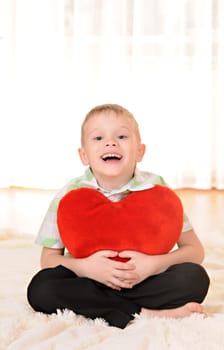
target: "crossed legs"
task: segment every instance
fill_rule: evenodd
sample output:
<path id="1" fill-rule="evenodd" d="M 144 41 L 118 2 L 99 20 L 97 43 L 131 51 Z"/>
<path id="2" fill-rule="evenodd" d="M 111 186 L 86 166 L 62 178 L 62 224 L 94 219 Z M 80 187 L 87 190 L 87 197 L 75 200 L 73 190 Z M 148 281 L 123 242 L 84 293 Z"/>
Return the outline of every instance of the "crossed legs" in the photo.
<path id="1" fill-rule="evenodd" d="M 102 317 L 112 326 L 123 328 L 129 323 L 135 313 L 151 316 L 168 317 L 185 317 L 195 312 L 202 313 L 203 310 L 200 304 L 204 299 L 207 293 L 209 284 L 209 278 L 202 266 L 191 263 L 185 263 L 172 266 L 164 272 L 158 275 L 150 277 L 144 281 L 130 289 L 124 289 L 120 291 L 116 291 L 93 280 L 76 276 L 73 272 L 62 266 L 41 270 L 35 275 L 28 286 L 27 295 L 30 304 L 34 310 L 48 314 L 54 313 L 59 309 L 70 309 L 76 313 L 93 319 L 98 317 Z"/>

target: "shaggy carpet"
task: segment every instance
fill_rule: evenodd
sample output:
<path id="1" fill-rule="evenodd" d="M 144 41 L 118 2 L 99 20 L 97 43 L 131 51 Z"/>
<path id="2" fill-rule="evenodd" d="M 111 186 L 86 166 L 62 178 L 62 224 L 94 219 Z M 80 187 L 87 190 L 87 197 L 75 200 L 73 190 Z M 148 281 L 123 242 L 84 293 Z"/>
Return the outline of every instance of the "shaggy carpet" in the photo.
<path id="1" fill-rule="evenodd" d="M 210 239 L 203 242 L 206 250 L 206 258 L 204 264 L 211 278 L 211 284 L 209 292 L 204 303 L 204 308 L 208 315 L 207 319 L 195 314 L 189 317 L 180 320 L 153 318 L 147 319 L 136 315 L 135 319 L 123 330 L 113 327 L 109 327 L 102 319 L 90 320 L 77 315 L 70 311 L 60 312 L 50 316 L 34 312 L 29 306 L 26 300 L 26 287 L 32 276 L 39 268 L 40 248 L 34 245 L 32 236 L 18 236 L 6 233 L 0 234 L 0 256 L 1 276 L 0 299 L 0 350 L 85 350 L 125 350 L 163 350 L 167 349 L 178 350 L 224 350 L 224 237 L 218 232 L 213 232 Z"/>

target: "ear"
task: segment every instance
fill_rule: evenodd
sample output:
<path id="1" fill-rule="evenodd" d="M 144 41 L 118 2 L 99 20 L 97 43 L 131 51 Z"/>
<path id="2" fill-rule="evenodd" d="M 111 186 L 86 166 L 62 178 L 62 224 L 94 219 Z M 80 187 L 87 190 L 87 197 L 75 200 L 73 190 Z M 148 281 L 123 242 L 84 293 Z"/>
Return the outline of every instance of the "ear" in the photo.
<path id="1" fill-rule="evenodd" d="M 137 162 L 141 162 L 145 153 L 146 148 L 145 144 L 140 144 L 139 147 L 137 155 L 137 159 L 136 160 Z"/>
<path id="2" fill-rule="evenodd" d="M 87 155 L 84 149 L 85 148 L 79 148 L 78 150 L 79 156 L 83 165 L 89 165 L 89 163 Z"/>

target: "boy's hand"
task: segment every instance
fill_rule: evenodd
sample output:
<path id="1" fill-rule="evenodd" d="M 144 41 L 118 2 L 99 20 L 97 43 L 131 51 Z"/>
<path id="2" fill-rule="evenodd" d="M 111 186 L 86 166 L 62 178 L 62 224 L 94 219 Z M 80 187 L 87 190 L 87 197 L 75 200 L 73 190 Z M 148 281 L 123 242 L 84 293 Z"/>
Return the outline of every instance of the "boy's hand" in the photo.
<path id="1" fill-rule="evenodd" d="M 141 282 L 150 276 L 158 274 L 164 271 L 164 267 L 161 266 L 160 262 L 161 260 L 159 255 L 150 256 L 150 255 L 135 251 L 128 250 L 119 253 L 119 257 L 126 258 L 130 258 L 129 263 L 131 263 L 136 266 L 136 267 L 135 271 L 138 277 L 135 281 L 133 285 L 135 285 Z"/>
<path id="2" fill-rule="evenodd" d="M 79 259 L 75 259 L 77 264 L 77 260 L 79 260 L 78 265 L 78 269 L 77 274 L 81 277 L 87 277 L 95 280 L 111 288 L 116 290 L 120 290 L 123 288 L 131 288 L 136 282 L 139 278 L 136 272 L 136 268 L 134 263 L 129 261 L 127 262 L 121 262 L 110 259 L 119 256 L 117 252 L 109 250 L 103 250 L 95 253 L 86 258 Z"/>
<path id="3" fill-rule="evenodd" d="M 130 258 L 129 263 L 133 263 L 136 267 L 135 271 L 139 277 L 133 285 L 141 282 L 145 279 L 151 276 L 160 274 L 168 269 L 172 265 L 181 263 L 186 262 L 191 262 L 199 264 L 203 262 L 204 256 L 204 249 L 200 241 L 194 231 L 191 230 L 186 233 L 182 233 L 177 244 L 177 248 L 167 253 L 159 255 L 150 255 L 142 253 L 136 251 L 126 250 L 119 253 L 119 257 L 126 258 Z"/>

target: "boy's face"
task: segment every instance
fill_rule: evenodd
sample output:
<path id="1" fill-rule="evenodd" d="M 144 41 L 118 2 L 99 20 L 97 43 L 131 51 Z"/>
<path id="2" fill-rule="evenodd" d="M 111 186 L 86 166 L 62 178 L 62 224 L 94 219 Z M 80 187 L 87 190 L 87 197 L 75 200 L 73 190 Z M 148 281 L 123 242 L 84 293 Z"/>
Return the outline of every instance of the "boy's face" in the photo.
<path id="1" fill-rule="evenodd" d="M 123 115 L 118 115 L 111 111 L 106 113 L 102 112 L 91 117 L 86 123 L 84 127 L 84 140 L 82 148 L 79 149 L 79 153 L 82 163 L 90 166 L 100 186 L 110 189 L 117 187 L 120 187 L 129 181 L 133 175 L 136 165 L 136 163 L 141 161 L 143 157 L 145 149 L 138 138 L 135 123 L 131 118 Z"/>

